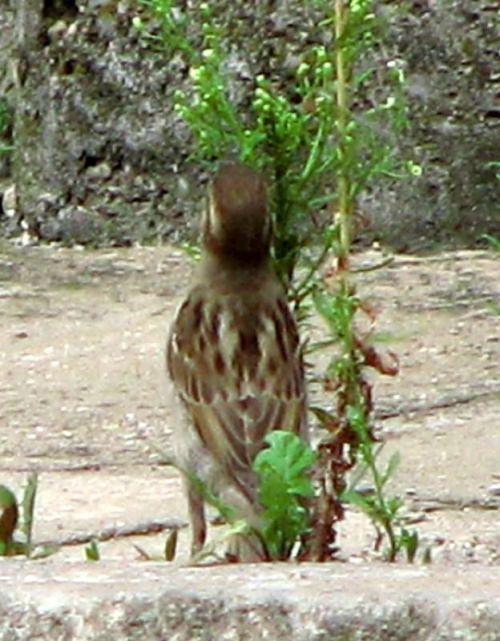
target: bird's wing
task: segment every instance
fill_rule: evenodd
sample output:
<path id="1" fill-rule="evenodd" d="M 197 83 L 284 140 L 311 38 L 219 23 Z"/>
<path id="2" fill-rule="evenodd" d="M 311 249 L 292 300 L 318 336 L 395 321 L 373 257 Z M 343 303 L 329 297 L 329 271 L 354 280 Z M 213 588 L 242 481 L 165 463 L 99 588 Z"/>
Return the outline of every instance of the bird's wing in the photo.
<path id="1" fill-rule="evenodd" d="M 262 448 L 265 434 L 277 429 L 286 429 L 299 434 L 305 427 L 305 389 L 301 353 L 296 325 L 283 294 L 279 292 L 270 299 L 254 297 L 250 305 L 240 297 L 223 296 L 206 306 L 200 292 L 195 288 L 180 308 L 169 338 L 167 353 L 167 361 L 169 373 L 203 443 L 222 467 L 239 485 L 244 485 L 255 456 Z"/>

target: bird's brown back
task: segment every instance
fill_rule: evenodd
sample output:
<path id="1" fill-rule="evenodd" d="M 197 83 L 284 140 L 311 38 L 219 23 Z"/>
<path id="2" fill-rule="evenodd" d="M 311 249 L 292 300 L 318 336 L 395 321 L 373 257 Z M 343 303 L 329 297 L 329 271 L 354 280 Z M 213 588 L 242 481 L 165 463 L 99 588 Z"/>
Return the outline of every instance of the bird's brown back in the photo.
<path id="1" fill-rule="evenodd" d="M 167 352 L 168 369 L 195 429 L 203 443 L 226 473 L 239 485 L 246 484 L 254 458 L 263 446 L 263 440 L 268 432 L 278 429 L 287 429 L 299 434 L 304 427 L 305 417 L 305 390 L 302 360 L 296 325 L 279 284 L 271 279 L 256 291 L 219 293 L 201 283 L 194 287 L 181 307 L 172 329 Z"/>
<path id="2" fill-rule="evenodd" d="M 203 235 L 204 255 L 197 280 L 179 310 L 170 333 L 167 352 L 168 370 L 190 419 L 190 428 L 198 438 L 200 450 L 208 451 L 221 472 L 252 500 L 254 495 L 252 464 L 256 455 L 263 448 L 265 435 L 278 428 L 300 433 L 305 429 L 305 389 L 302 359 L 297 328 L 282 287 L 273 271 L 269 255 L 272 229 L 265 182 L 261 176 L 248 167 L 235 163 L 222 167 L 212 182 L 208 209 L 203 218 Z"/>

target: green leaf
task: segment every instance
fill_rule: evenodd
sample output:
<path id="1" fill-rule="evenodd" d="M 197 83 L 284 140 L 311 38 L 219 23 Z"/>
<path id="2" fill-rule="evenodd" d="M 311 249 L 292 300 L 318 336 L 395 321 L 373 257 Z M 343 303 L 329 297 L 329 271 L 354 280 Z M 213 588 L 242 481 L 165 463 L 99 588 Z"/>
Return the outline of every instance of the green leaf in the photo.
<path id="1" fill-rule="evenodd" d="M 423 565 L 428 565 L 432 563 L 432 552 L 430 546 L 427 546 L 424 550 L 422 560 Z"/>
<path id="2" fill-rule="evenodd" d="M 393 520 L 396 517 L 398 512 L 403 505 L 402 499 L 398 496 L 393 496 L 386 500 L 386 508 L 388 513 Z"/>
<path id="3" fill-rule="evenodd" d="M 381 484 L 383 487 L 386 483 L 393 475 L 399 465 L 400 461 L 400 454 L 397 452 L 390 457 L 383 474 L 381 477 Z"/>
<path id="4" fill-rule="evenodd" d="M 34 520 L 35 503 L 38 484 L 38 473 L 33 473 L 29 475 L 24 493 L 22 502 L 23 516 L 23 531 L 26 541 L 26 553 L 28 557 L 30 555 L 32 544 L 32 535 Z"/>
<path id="5" fill-rule="evenodd" d="M 359 508 L 367 515 L 371 518 L 375 519 L 378 512 L 378 509 L 374 502 L 374 497 L 371 495 L 366 496 L 361 494 L 355 490 L 350 489 L 342 493 L 342 500 L 347 502 Z"/>
<path id="6" fill-rule="evenodd" d="M 167 536 L 165 544 L 164 553 L 165 559 L 168 561 L 173 561 L 175 558 L 177 549 L 178 533 L 178 528 L 175 528 L 170 531 Z"/>
<path id="7" fill-rule="evenodd" d="M 409 531 L 403 528 L 400 534 L 400 544 L 401 548 L 405 550 L 408 562 L 411 563 L 414 561 L 419 544 L 419 539 L 418 532 L 415 530 Z"/>
<path id="8" fill-rule="evenodd" d="M 97 541 L 93 539 L 85 548 L 85 553 L 87 561 L 100 561 L 100 554 Z"/>
<path id="9" fill-rule="evenodd" d="M 332 424 L 338 424 L 338 416 L 337 412 L 331 412 L 317 406 L 310 406 L 309 409 L 316 417 L 319 421 L 323 427 L 327 427 Z"/>
<path id="10" fill-rule="evenodd" d="M 4 509 L 8 508 L 17 503 L 14 493 L 7 487 L 3 485 L 0 485 L 0 509 Z"/>
<path id="11" fill-rule="evenodd" d="M 490 249 L 494 250 L 495 251 L 500 252 L 500 238 L 498 238 L 490 234 L 485 233 L 480 236 L 479 235 L 479 240 L 483 240 L 487 242 L 489 245 Z"/>
<path id="12" fill-rule="evenodd" d="M 264 522 L 260 535 L 267 549 L 270 559 L 286 559 L 297 540 L 305 536 L 309 530 L 309 516 L 308 509 L 301 501 L 314 495 L 314 489 L 308 473 L 315 460 L 314 452 L 296 435 L 290 432 L 277 430 L 265 437 L 269 447 L 258 454 L 253 467 L 260 477 L 259 490 L 259 497 L 264 510 L 263 518 Z"/>
<path id="13" fill-rule="evenodd" d="M 310 497 L 314 494 L 311 483 L 304 473 L 311 467 L 315 460 L 315 454 L 297 435 L 287 431 L 278 430 L 271 433 L 265 438 L 270 447 L 261 451 L 257 456 L 254 462 L 253 469 L 259 473 L 275 474 L 275 481 L 278 485 L 281 481 L 288 492 Z"/>
<path id="14" fill-rule="evenodd" d="M 0 508 L 1 512 L 0 519 L 0 556 L 4 556 L 10 553 L 13 541 L 13 534 L 17 524 L 18 516 L 18 507 L 16 498 L 13 492 L 6 486 L 0 484 Z"/>

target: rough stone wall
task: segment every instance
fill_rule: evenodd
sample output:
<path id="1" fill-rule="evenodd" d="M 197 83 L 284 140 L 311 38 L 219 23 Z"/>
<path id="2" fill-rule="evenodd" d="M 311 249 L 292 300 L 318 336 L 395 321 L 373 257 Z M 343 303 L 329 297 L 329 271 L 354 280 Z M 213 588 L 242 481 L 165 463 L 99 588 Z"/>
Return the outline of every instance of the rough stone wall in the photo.
<path id="1" fill-rule="evenodd" d="M 12 75 L 13 67 L 11 61 L 12 53 L 15 46 L 15 27 L 14 22 L 15 18 L 13 8 L 7 0 L 0 0 L 0 181 L 9 178 L 11 174 L 11 155 L 2 150 L 10 146 L 12 135 L 11 124 L 6 124 L 4 119 L 7 113 L 11 114 L 12 110 L 6 96 L 12 95 L 13 83 Z"/>
<path id="2" fill-rule="evenodd" d="M 42 6 L 42 27 L 34 46 L 32 37 L 25 45 L 27 70 L 19 91 L 16 114 L 16 141 L 15 178 L 18 188 L 20 214 L 28 220 L 32 230 L 44 239 L 83 242 L 103 241 L 125 243 L 154 236 L 168 236 L 174 229 L 177 216 L 182 212 L 178 189 L 178 167 L 188 151 L 186 141 L 177 132 L 178 119 L 173 110 L 172 95 L 175 73 L 163 56 L 144 50 L 131 28 L 132 4 L 88 1 L 73 5 L 69 2 L 59 4 L 59 11 L 45 13 Z M 18 10 L 20 22 L 27 18 Z"/>
<path id="3" fill-rule="evenodd" d="M 402 11 L 396 5 L 390 5 L 390 39 L 398 56 L 406 62 L 408 79 L 407 92 L 412 129 L 402 147 L 413 149 L 424 170 L 422 178 L 411 181 L 403 181 L 375 191 L 369 203 L 376 230 L 398 246 L 424 246 L 434 241 L 439 243 L 453 241 L 466 244 L 476 241 L 480 233 L 500 234 L 500 183 L 488 163 L 500 159 L 500 7 L 495 0 L 414 0 L 410 3 L 411 11 Z"/>
<path id="4" fill-rule="evenodd" d="M 139 37 L 131 21 L 142 9 L 138 0 L 0 0 L 0 20 L 16 18 L 9 56 L 9 82 L 0 84 L 0 89 L 15 106 L 13 176 L 17 189 L 17 212 L 11 231 L 22 223 L 41 239 L 83 243 L 92 242 L 126 243 L 163 238 L 174 240 L 190 231 L 206 176 L 204 169 L 187 160 L 192 147 L 188 129 L 173 108 L 173 92 L 187 83 L 188 70 L 179 56 L 156 51 Z M 500 31 L 497 0 L 414 0 L 380 5 L 389 22 L 385 62 L 394 56 L 405 61 L 412 123 L 408 135 L 394 143 L 423 165 L 424 173 L 419 179 L 382 183 L 366 194 L 360 204 L 371 223 L 365 238 L 379 238 L 399 249 L 425 247 L 434 242 L 474 243 L 480 233 L 500 234 L 500 183 L 486 163 L 500 160 Z M 228 65 L 237 82 L 234 86 L 235 99 L 243 110 L 253 75 L 260 72 L 277 73 L 285 83 L 305 43 L 331 40 L 331 32 L 316 27 L 311 4 L 281 0 L 260 1 L 253 6 L 239 0 L 222 0 L 215 5 L 228 22 L 235 43 L 231 46 Z M 0 48 L 6 46 L 1 35 Z"/>

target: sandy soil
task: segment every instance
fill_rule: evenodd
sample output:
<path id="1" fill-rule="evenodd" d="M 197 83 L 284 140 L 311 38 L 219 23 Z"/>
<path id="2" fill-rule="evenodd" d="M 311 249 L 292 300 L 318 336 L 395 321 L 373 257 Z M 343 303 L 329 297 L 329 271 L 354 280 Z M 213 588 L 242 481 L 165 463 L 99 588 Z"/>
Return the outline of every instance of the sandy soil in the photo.
<path id="1" fill-rule="evenodd" d="M 165 390 L 163 350 L 169 321 L 189 281 L 189 260 L 177 250 L 164 247 L 95 252 L 43 247 L 19 248 L 3 245 L 0 251 L 0 481 L 20 493 L 31 470 L 39 473 L 35 534 L 38 541 L 90 536 L 105 528 L 132 533 L 155 522 L 186 522 L 185 507 L 177 473 L 162 464 L 156 446 L 169 450 L 173 416 Z M 386 455 L 399 451 L 402 460 L 391 489 L 403 496 L 425 546 L 431 545 L 434 563 L 462 562 L 500 564 L 500 455 L 500 255 L 486 252 L 459 252 L 419 258 L 398 255 L 388 268 L 359 274 L 360 291 L 379 309 L 377 329 L 402 362 L 399 377 L 373 379 L 379 429 L 386 442 Z M 350 510 L 339 539 L 343 557 L 363 563 L 373 542 L 373 532 L 363 515 Z M 103 558 L 137 558 L 136 542 L 150 554 L 162 554 L 165 532 L 145 537 L 125 536 L 100 545 Z M 65 547 L 55 558 L 83 558 L 82 546 Z M 367 267 L 381 259 L 374 252 L 358 255 L 356 263 Z M 188 531 L 181 530 L 180 559 L 185 558 Z"/>

